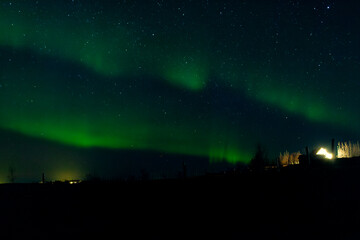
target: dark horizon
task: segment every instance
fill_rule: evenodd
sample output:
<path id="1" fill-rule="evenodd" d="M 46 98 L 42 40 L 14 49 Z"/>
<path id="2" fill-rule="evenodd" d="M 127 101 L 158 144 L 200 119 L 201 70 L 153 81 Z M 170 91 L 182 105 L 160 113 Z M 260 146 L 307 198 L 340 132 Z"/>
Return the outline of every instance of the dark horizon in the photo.
<path id="1" fill-rule="evenodd" d="M 3 167 L 0 171 L 1 180 L 0 183 L 10 183 L 9 176 L 9 171 L 11 167 L 14 171 L 16 183 L 37 183 L 41 182 L 42 174 L 45 174 L 46 181 L 85 180 L 89 178 L 96 178 L 100 180 L 107 180 L 112 181 L 133 179 L 141 181 L 143 173 L 147 174 L 149 179 L 177 179 L 182 177 L 183 171 L 183 164 L 186 163 L 187 173 L 187 177 L 205 176 L 205 174 L 230 172 L 239 167 L 246 167 L 249 163 L 229 163 L 224 160 L 211 163 L 210 158 L 143 150 L 144 151 L 121 149 L 91 148 L 84 148 L 63 144 L 53 141 L 48 141 L 41 138 L 36 138 L 30 137 L 10 131 L 2 131 L 3 141 L 0 146 L 0 151 L 8 153 L 1 156 Z M 277 161 L 278 155 L 274 156 L 269 155 L 268 147 L 262 144 L 261 146 L 265 152 L 265 156 L 268 165 L 276 165 Z M 314 146 L 309 148 L 310 153 L 321 147 L 326 147 L 329 151 L 331 148 L 331 142 L 330 141 L 320 146 Z M 251 158 L 255 157 L 257 146 L 253 146 L 253 154 Z M 305 147 L 301 150 L 301 154 L 305 154 Z"/>

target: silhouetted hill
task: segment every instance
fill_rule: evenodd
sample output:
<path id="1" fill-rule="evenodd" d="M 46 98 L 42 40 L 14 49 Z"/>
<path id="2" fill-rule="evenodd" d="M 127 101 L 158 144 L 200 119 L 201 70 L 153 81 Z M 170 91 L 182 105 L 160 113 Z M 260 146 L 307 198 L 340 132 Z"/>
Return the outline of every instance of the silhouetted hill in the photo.
<path id="1" fill-rule="evenodd" d="M 26 184 L 0 185 L 2 213 L 1 224 L 3 228 L 2 234 L 11 234 L 16 240 L 25 237 L 49 239 L 58 238 L 75 239 L 93 237 L 104 239 L 111 237 L 122 238 L 126 236 L 136 239 L 172 239 L 176 238 L 191 239 L 197 238 L 206 239 L 258 239 L 259 237 L 269 239 L 282 239 L 327 238 L 352 239 L 359 235 L 358 226 L 359 222 L 360 180 L 357 169 L 312 169 L 308 170 L 286 170 L 279 173 L 248 174 L 239 176 L 227 176 L 223 175 L 202 177 L 185 180 L 162 180 L 142 182 L 86 183 L 76 185 Z"/>

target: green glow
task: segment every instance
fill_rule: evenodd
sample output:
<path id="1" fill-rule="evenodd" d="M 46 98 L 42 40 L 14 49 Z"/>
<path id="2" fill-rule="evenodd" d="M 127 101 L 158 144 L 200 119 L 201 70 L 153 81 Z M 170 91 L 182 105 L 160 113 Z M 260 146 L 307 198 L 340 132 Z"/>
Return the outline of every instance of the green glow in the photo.
<path id="1" fill-rule="evenodd" d="M 50 140 L 65 144 L 86 148 L 99 147 L 117 149 L 148 150 L 205 157 L 234 163 L 238 161 L 247 161 L 247 152 L 238 150 L 241 141 L 230 134 L 230 129 L 226 130 L 225 136 L 220 135 L 220 126 L 226 126 L 224 119 L 214 116 L 214 120 L 218 122 L 214 127 L 209 123 L 195 120 L 191 114 L 187 114 L 186 108 L 174 98 L 175 102 L 168 99 L 166 103 L 169 112 L 166 116 L 155 103 L 158 99 L 151 97 L 147 100 L 143 97 L 149 109 L 145 108 L 142 102 L 133 99 L 133 94 L 127 95 L 123 100 L 122 95 L 118 95 L 118 91 L 108 94 L 90 95 L 89 91 L 99 91 L 103 88 L 110 89 L 114 86 L 109 82 L 99 82 L 89 90 L 82 90 L 82 82 L 78 80 L 76 76 L 70 79 L 72 86 L 71 92 L 62 82 L 58 73 L 54 72 L 43 72 L 40 68 L 28 66 L 23 71 L 19 71 L 15 68 L 7 67 L 7 71 L 2 73 L 3 78 L 0 96 L 0 127 L 25 134 L 29 136 Z M 219 138 L 223 138 L 232 143 L 231 148 L 227 144 L 215 143 Z M 109 105 L 102 104 L 104 98 L 108 99 Z M 127 105 L 121 105 L 125 99 Z M 178 115 L 179 110 L 182 114 Z"/>
<path id="2" fill-rule="evenodd" d="M 225 160 L 230 163 L 231 163 L 235 164 L 239 162 L 243 162 L 247 163 L 251 160 L 252 156 L 253 155 L 249 152 L 245 151 L 241 151 L 237 148 L 229 148 L 231 149 L 225 148 L 211 148 L 209 154 L 210 162 L 213 163 L 221 162 Z"/>
<path id="3" fill-rule="evenodd" d="M 195 90 L 199 90 L 206 86 L 207 76 L 205 69 L 207 68 L 193 63 L 184 62 L 180 62 L 178 63 L 173 63 L 172 65 L 168 66 L 166 71 L 165 76 L 169 81 L 175 85 L 184 87 L 188 89 Z"/>
<path id="4" fill-rule="evenodd" d="M 200 77 L 198 73 L 194 72 L 188 72 L 188 70 L 173 70 L 169 75 L 168 79 L 175 85 L 180 85 L 193 90 L 198 90 L 203 88 L 205 84 L 204 80 Z"/>
<path id="5" fill-rule="evenodd" d="M 316 93 L 313 88 L 299 93 L 299 88 L 292 88 L 281 82 L 274 83 L 274 80 L 270 83 L 264 78 L 257 76 L 256 79 L 252 79 L 246 88 L 251 90 L 247 92 L 248 96 L 259 101 L 278 107 L 289 113 L 301 116 L 313 122 L 336 125 L 353 130 L 359 117 L 348 109 L 342 109 L 340 111 L 334 107 L 335 103 L 326 91 L 325 87 Z"/>
<path id="6" fill-rule="evenodd" d="M 101 74 L 110 75 L 117 75 L 129 68 L 126 64 L 126 53 L 121 54 L 118 50 L 113 50 L 115 45 L 124 50 L 127 41 L 124 27 L 117 27 L 116 36 L 108 35 L 105 30 L 100 34 L 90 26 L 72 18 L 57 17 L 62 22 L 49 21 L 48 16 L 39 14 L 37 19 L 29 13 L 31 10 L 25 8 L 18 11 L 5 10 L 3 7 L 0 11 L 0 30 L 3 34 L 0 35 L 0 45 L 26 49 L 32 49 L 40 54 L 44 54 L 62 57 L 62 58 L 78 62 L 90 67 Z M 56 18 L 57 13 L 52 16 Z"/>
<path id="7" fill-rule="evenodd" d="M 36 19 L 30 13 L 32 9 L 26 9 L 27 2 L 23 1 L 23 9 L 17 10 L 7 9 L 0 9 L 0 33 L 0 46 L 10 46 L 19 49 L 29 49 L 39 54 L 49 55 L 62 58 L 85 66 L 104 76 L 113 76 L 144 75 L 159 77 L 167 81 L 171 84 L 191 90 L 197 90 L 203 88 L 207 79 L 207 70 L 203 63 L 199 63 L 190 57 L 183 58 L 183 52 L 173 49 L 159 58 L 158 52 L 163 51 L 162 44 L 169 41 L 176 45 L 183 41 L 178 36 L 169 40 L 167 36 L 159 37 L 155 43 L 147 38 L 147 44 L 136 45 L 133 41 L 139 38 L 139 34 L 132 34 L 133 30 L 124 24 L 104 24 L 102 19 L 98 19 L 92 24 L 88 24 L 80 18 L 66 17 L 57 11 L 52 14 L 38 14 Z M 54 21 L 47 19 L 51 15 Z M 173 59 L 181 60 L 173 63 Z M 164 66 L 162 69 L 156 66 Z"/>
<path id="8" fill-rule="evenodd" d="M 226 161 L 230 163 L 243 162 L 247 162 L 251 157 L 249 153 L 239 151 L 237 146 L 230 148 L 223 146 L 219 146 L 215 148 L 211 148 L 204 138 L 196 138 L 187 132 L 186 129 L 156 129 L 156 127 L 150 125 L 141 127 L 137 126 L 129 126 L 128 123 L 126 128 L 116 129 L 108 128 L 96 129 L 96 126 L 89 129 L 84 129 L 82 124 L 76 123 L 76 121 L 71 121 L 65 124 L 55 120 L 47 120 L 42 122 L 38 121 L 34 123 L 27 121 L 13 121 L 10 123 L 2 123 L 9 129 L 17 131 L 33 137 L 42 138 L 75 146 L 88 148 L 91 147 L 99 147 L 119 149 L 147 150 L 164 151 L 170 153 L 174 153 L 205 157 L 209 157 L 211 162 Z M 169 136 L 167 135 L 176 133 L 176 136 Z"/>
<path id="9" fill-rule="evenodd" d="M 2 127 L 32 136 L 86 148 L 94 147 L 153 150 L 209 157 L 233 162 L 247 160 L 241 159 L 243 155 L 233 150 L 223 155 L 223 146 L 218 146 L 215 150 L 210 147 L 207 130 L 202 130 L 202 135 L 194 135 L 191 129 L 206 128 L 195 122 L 177 126 L 170 123 L 165 119 L 157 124 L 151 123 L 152 113 L 143 113 L 143 107 L 136 104 L 120 110 L 115 104 L 106 111 L 100 106 L 89 109 L 85 106 L 97 106 L 103 96 L 94 99 L 90 96 L 83 99 L 71 96 L 61 97 L 56 94 L 46 79 L 56 82 L 63 82 L 58 76 L 45 73 L 40 69 L 28 69 L 23 72 L 18 72 L 14 69 L 5 74 L 13 88 L 8 90 L 1 97 L 1 116 L 0 123 Z M 172 85 L 191 90 L 200 90 L 205 86 L 208 76 L 208 68 L 202 53 L 192 54 L 192 50 L 184 50 L 184 40 L 176 34 L 170 37 L 158 35 L 156 42 L 146 38 L 145 42 L 138 41 L 142 36 L 124 23 L 120 24 L 97 17 L 93 19 L 85 12 L 79 12 L 77 17 L 68 17 L 61 11 L 48 9 L 44 14 L 25 0 L 15 9 L 0 8 L 0 45 L 21 50 L 30 50 L 38 55 L 51 56 L 88 67 L 100 75 L 113 78 L 121 76 L 154 76 L 165 80 Z M 161 55 L 157 53 L 164 52 L 163 43 L 174 46 Z M 31 86 L 36 84 L 48 87 L 36 89 Z M 92 20 L 92 24 L 88 24 L 84 19 Z M 112 102 L 120 101 L 110 96 Z M 18 89 L 25 94 L 17 95 Z M 97 111 L 102 112 L 101 116 L 95 115 Z M 32 16 L 32 11 L 36 12 L 36 18 Z M 120 111 L 122 118 L 116 117 Z M 155 120 L 163 117 L 155 115 Z M 19 102 L 21 106 L 12 105 Z M 130 103 L 135 101 L 131 98 Z"/>
<path id="10" fill-rule="evenodd" d="M 284 89 L 263 89 L 259 91 L 258 90 L 256 98 L 262 101 L 272 104 L 281 108 L 291 113 L 303 116 L 312 121 L 324 123 L 331 123 L 341 125 L 345 128 L 350 122 L 348 118 L 349 114 L 338 114 L 335 109 L 328 106 L 328 103 L 319 103 L 318 98 L 315 98 L 295 95 Z"/>
<path id="11" fill-rule="evenodd" d="M 268 89 L 262 89 L 256 92 L 256 96 L 259 100 L 273 104 L 280 107 L 289 112 L 298 114 L 302 115 L 311 120 L 316 121 L 321 121 L 319 122 L 327 121 L 331 118 L 334 117 L 330 109 L 324 104 L 319 104 L 318 100 L 315 97 L 314 99 L 308 98 L 294 94 L 285 89 L 272 89 L 266 88 Z M 334 121 L 338 121 L 340 119 L 334 119 Z"/>

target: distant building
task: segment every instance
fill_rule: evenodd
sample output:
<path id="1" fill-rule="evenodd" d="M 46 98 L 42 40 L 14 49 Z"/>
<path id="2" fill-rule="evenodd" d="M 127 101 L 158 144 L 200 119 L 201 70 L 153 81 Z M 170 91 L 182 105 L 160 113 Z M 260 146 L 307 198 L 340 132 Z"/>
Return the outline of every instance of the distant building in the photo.
<path id="1" fill-rule="evenodd" d="M 81 182 L 81 180 L 65 180 L 65 183 L 72 184 L 77 184 Z"/>

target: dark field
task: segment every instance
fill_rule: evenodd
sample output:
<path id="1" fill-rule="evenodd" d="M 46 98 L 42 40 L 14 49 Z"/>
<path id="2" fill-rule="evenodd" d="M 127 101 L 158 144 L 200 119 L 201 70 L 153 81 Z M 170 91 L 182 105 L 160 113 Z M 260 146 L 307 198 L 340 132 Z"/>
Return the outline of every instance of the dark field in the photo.
<path id="1" fill-rule="evenodd" d="M 357 167 L 351 168 L 326 168 L 306 170 L 292 169 L 280 172 L 226 176 L 211 176 L 193 179 L 138 182 L 100 183 L 82 183 L 77 185 L 55 184 L 9 184 L 0 186 L 1 216 L 1 224 L 0 239 L 88 239 L 172 239 L 176 238 L 191 239 L 258 239 L 259 237 L 269 239 L 311 239 L 316 238 L 357 239 L 360 231 L 360 178 Z"/>

